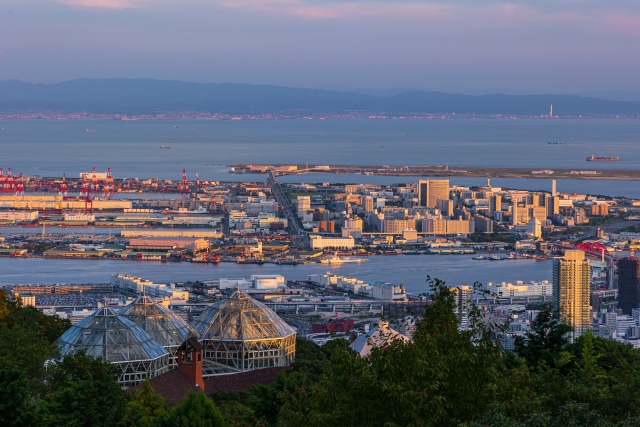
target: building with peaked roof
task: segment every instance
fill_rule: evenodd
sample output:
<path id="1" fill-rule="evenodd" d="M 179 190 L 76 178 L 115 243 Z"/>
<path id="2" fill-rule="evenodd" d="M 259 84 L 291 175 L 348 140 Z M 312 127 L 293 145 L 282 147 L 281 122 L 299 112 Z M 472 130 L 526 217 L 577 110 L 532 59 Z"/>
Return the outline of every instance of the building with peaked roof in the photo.
<path id="1" fill-rule="evenodd" d="M 148 333 L 152 338 L 166 349 L 170 353 L 169 364 L 169 368 L 173 370 L 177 365 L 176 351 L 181 344 L 191 337 L 198 337 L 197 332 L 186 322 L 174 312 L 160 304 L 155 302 L 149 297 L 145 295 L 140 295 L 133 302 L 119 310 L 119 314 L 135 323 Z"/>
<path id="2" fill-rule="evenodd" d="M 135 323 L 119 315 L 108 307 L 98 308 L 95 313 L 68 329 L 57 341 L 62 355 L 72 354 L 83 349 L 88 356 L 101 357 L 120 369 L 118 380 L 121 385 L 127 388 L 143 382 L 147 378 L 153 378 L 168 371 L 169 355 L 168 351 L 139 326 Z"/>
<path id="3" fill-rule="evenodd" d="M 374 347 L 383 347 L 390 344 L 395 340 L 399 340 L 407 342 L 410 341 L 408 337 L 390 328 L 388 322 L 384 321 L 380 321 L 378 326 L 371 329 L 366 333 L 361 335 L 353 342 L 349 346 L 352 350 L 356 351 L 360 356 L 365 357 L 369 355 Z"/>
<path id="4" fill-rule="evenodd" d="M 201 337 L 205 354 L 205 377 L 222 373 L 247 371 L 264 368 L 289 366 L 295 357 L 296 332 L 270 308 L 250 297 L 240 289 L 229 297 L 205 309 L 192 325 Z M 223 371 L 211 371 L 206 368 L 219 367 Z"/>
<path id="5" fill-rule="evenodd" d="M 177 368 L 149 380 L 154 391 L 170 402 L 175 403 L 187 396 L 190 391 L 197 392 L 201 391 L 207 394 L 220 391 L 236 391 L 245 390 L 256 384 L 269 385 L 273 384 L 280 371 L 290 369 L 289 367 L 276 367 L 235 373 L 231 375 L 220 375 L 204 378 L 203 375 L 206 364 L 203 355 L 203 346 L 192 336 L 179 346 L 177 350 Z M 134 392 L 141 388 L 140 384 L 132 388 Z"/>

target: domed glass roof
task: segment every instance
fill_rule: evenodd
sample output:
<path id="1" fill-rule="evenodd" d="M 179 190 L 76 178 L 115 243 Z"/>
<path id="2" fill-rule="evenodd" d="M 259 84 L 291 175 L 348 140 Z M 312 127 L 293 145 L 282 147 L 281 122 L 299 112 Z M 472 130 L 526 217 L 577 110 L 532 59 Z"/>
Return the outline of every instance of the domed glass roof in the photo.
<path id="1" fill-rule="evenodd" d="M 176 347 L 181 345 L 184 341 L 190 337 L 197 337 L 197 332 L 186 322 L 174 312 L 163 306 L 155 302 L 150 298 L 146 296 L 139 296 L 130 304 L 120 309 L 119 314 L 138 325 L 152 337 L 156 342 L 165 347 Z"/>
<path id="2" fill-rule="evenodd" d="M 167 350 L 157 342 L 146 332 L 135 323 L 117 314 L 109 306 L 99 309 L 93 314 L 70 328 L 59 338 L 58 342 L 62 355 L 69 354 L 84 349 L 87 355 L 103 358 L 112 363 L 151 360 L 169 355 Z"/>
<path id="3" fill-rule="evenodd" d="M 251 298 L 241 290 L 237 290 L 229 297 L 220 301 L 204 310 L 200 316 L 191 324 L 203 339 L 238 341 L 245 341 L 282 338 L 294 335 L 295 331 L 272 310 L 265 305 Z"/>

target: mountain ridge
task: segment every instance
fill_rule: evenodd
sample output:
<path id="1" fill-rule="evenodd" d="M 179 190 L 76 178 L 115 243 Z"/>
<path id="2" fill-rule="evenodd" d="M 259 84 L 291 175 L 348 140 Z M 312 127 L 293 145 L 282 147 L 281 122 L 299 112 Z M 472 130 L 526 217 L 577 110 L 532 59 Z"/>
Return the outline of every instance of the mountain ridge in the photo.
<path id="1" fill-rule="evenodd" d="M 479 95 L 451 94 L 434 91 L 409 91 L 389 96 L 378 96 L 356 92 L 240 83 L 196 83 L 171 80 L 143 79 L 92 79 L 82 78 L 54 84 L 28 83 L 17 80 L 0 81 L 0 112 L 57 111 L 65 113 L 83 111 L 99 114 L 153 114 L 172 111 L 191 111 L 215 113 L 246 114 L 293 112 L 342 114 L 352 112 L 398 115 L 414 113 L 431 114 L 454 113 L 464 115 L 531 115 L 540 116 L 548 113 L 550 104 L 554 105 L 554 115 L 563 116 L 591 115 L 596 116 L 622 115 L 636 117 L 640 112 L 640 102 L 610 100 L 574 95 L 513 95 L 497 94 Z"/>

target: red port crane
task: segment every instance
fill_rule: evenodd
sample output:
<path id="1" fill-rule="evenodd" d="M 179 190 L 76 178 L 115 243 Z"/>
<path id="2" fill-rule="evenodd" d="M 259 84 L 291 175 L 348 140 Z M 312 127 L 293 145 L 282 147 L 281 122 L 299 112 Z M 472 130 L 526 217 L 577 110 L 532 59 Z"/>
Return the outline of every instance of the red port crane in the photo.
<path id="1" fill-rule="evenodd" d="M 67 196 L 68 194 L 68 188 L 66 182 L 66 175 L 64 172 L 62 175 L 62 182 L 59 188 L 58 194 L 62 196 Z"/>
<path id="2" fill-rule="evenodd" d="M 20 173 L 16 183 L 15 190 L 15 194 L 18 195 L 24 195 L 24 182 L 23 175 L 24 174 Z"/>
<path id="3" fill-rule="evenodd" d="M 199 178 L 198 170 L 195 171 L 195 172 L 197 188 L 196 190 L 197 192 L 201 192 L 203 188 L 203 185 Z"/>
<path id="4" fill-rule="evenodd" d="M 15 182 L 14 178 L 12 174 L 12 169 L 8 168 L 7 178 L 7 182 L 6 180 L 8 186 L 5 186 L 5 191 L 10 192 L 14 192 L 15 186 Z"/>
<path id="5" fill-rule="evenodd" d="M 180 191 L 184 200 L 188 199 L 189 189 L 189 183 L 187 179 L 186 173 L 186 169 L 182 169 L 182 178 L 180 187 Z"/>
<path id="6" fill-rule="evenodd" d="M 80 197 L 84 197 L 88 196 L 89 192 L 88 183 L 83 177 L 82 185 L 80 189 L 80 194 L 79 192 Z"/>
<path id="7" fill-rule="evenodd" d="M 6 178 L 4 174 L 4 169 L 2 168 L 0 168 L 0 192 L 5 192 L 6 190 Z"/>
<path id="8" fill-rule="evenodd" d="M 106 182 L 103 190 L 103 194 L 105 198 L 110 199 L 111 195 L 114 191 L 115 186 L 113 177 L 112 176 L 111 168 L 108 168 Z"/>
<path id="9" fill-rule="evenodd" d="M 96 168 L 94 167 L 92 167 L 92 177 L 91 192 L 93 193 L 97 193 L 99 190 L 99 184 L 96 173 Z"/>

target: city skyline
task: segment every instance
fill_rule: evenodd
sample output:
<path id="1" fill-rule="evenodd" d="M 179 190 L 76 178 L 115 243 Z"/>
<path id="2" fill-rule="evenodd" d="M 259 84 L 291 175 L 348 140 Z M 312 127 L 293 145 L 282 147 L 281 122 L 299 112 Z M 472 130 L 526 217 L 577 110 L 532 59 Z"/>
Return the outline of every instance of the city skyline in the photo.
<path id="1" fill-rule="evenodd" d="M 79 78 L 154 78 L 185 81 L 266 84 L 329 89 L 383 91 L 399 88 L 475 94 L 494 93 L 574 93 L 640 89 L 637 73 L 640 59 L 630 54 L 639 36 L 640 12 L 633 1 L 602 5 L 589 2 L 491 2 L 480 5 L 468 1 L 445 2 L 313 2 L 301 0 L 187 2 L 131 0 L 38 0 L 27 3 L 9 0 L 0 7 L 0 78 L 49 83 Z"/>

